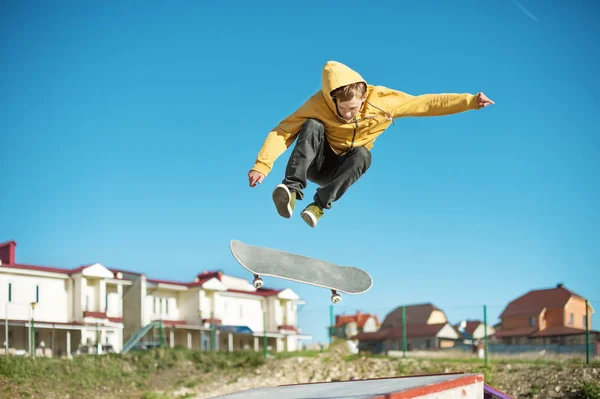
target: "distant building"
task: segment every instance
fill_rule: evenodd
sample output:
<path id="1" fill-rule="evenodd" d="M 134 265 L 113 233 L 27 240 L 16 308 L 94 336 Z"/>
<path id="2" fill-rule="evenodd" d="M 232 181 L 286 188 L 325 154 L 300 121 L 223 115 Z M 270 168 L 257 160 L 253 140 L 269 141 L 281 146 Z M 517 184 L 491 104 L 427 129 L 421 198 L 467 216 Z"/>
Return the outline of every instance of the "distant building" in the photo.
<path id="1" fill-rule="evenodd" d="M 336 315 L 335 320 L 335 324 L 333 330 L 333 337 L 348 339 L 355 336 L 360 333 L 367 332 L 374 332 L 378 330 L 381 324 L 378 317 L 375 315 L 358 311 L 353 315 Z"/>
<path id="2" fill-rule="evenodd" d="M 485 326 L 483 321 L 477 320 L 464 320 L 453 326 L 461 335 L 462 340 L 464 344 L 469 345 L 476 345 L 480 342 L 484 340 L 485 336 Z M 495 328 L 488 323 L 487 331 L 488 341 L 495 333 Z"/>
<path id="3" fill-rule="evenodd" d="M 501 321 L 496 330 L 495 341 L 505 344 L 554 344 L 569 345 L 585 343 L 586 316 L 586 301 L 584 297 L 573 292 L 558 283 L 555 288 L 533 290 L 511 301 L 503 311 L 500 316 Z M 592 330 L 592 316 L 594 309 L 588 303 L 588 320 L 591 340 L 599 340 L 599 332 Z"/>
<path id="4" fill-rule="evenodd" d="M 446 315 L 442 310 L 430 303 L 409 305 L 405 306 L 406 320 L 406 350 L 425 350 L 454 347 L 455 343 L 460 339 L 460 335 L 448 321 Z M 399 306 L 387 315 L 378 331 L 359 333 L 353 338 L 359 341 L 359 350 L 377 353 L 403 349 L 403 333 L 402 306 Z"/>
<path id="5" fill-rule="evenodd" d="M 294 351 L 300 349 L 302 340 L 312 339 L 303 333 L 298 325 L 297 306 L 306 302 L 290 289 L 256 289 L 249 280 L 227 275 L 220 271 L 204 271 L 189 281 L 167 281 L 147 277 L 145 274 L 111 268 L 95 263 L 70 269 L 18 263 L 16 259 L 16 241 L 0 242 L 0 354 L 7 353 L 23 355 L 68 356 L 100 350 L 119 352 L 155 345 L 160 340 L 168 347 L 182 346 L 192 349 L 229 351 L 246 350 L 261 351 L 266 340 L 268 349 L 275 351 Z"/>

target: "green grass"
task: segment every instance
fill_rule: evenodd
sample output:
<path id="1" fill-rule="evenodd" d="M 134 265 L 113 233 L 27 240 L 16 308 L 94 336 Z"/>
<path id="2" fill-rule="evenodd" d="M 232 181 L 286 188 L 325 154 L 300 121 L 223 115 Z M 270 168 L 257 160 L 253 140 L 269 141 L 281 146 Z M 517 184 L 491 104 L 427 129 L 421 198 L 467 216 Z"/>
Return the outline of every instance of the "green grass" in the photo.
<path id="1" fill-rule="evenodd" d="M 299 351 L 282 352 L 274 353 L 268 353 L 271 355 L 275 358 L 278 359 L 282 359 L 300 357 L 316 357 L 323 353 L 327 353 L 325 351 L 311 350 L 303 350 Z"/>
<path id="2" fill-rule="evenodd" d="M 198 385 L 197 376 L 216 370 L 240 370 L 257 367 L 265 363 L 261 353 L 251 352 L 214 353 L 210 352 L 192 351 L 185 349 L 171 349 L 161 348 L 147 351 L 133 352 L 122 354 L 108 354 L 100 356 L 92 355 L 76 356 L 71 360 L 38 357 L 34 359 L 15 356 L 0 356 L 0 378 L 5 377 L 9 382 L 8 387 L 2 390 L 6 393 L 17 392 L 23 397 L 42 389 L 42 385 L 61 390 L 60 394 L 74 394 L 79 395 L 83 392 L 106 391 L 112 392 L 120 390 L 129 391 L 147 391 L 157 385 L 156 377 L 166 370 L 180 368 L 189 373 L 188 378 L 184 376 L 165 383 L 171 387 Z M 197 377 L 195 381 L 189 381 L 192 375 Z"/>
<path id="3" fill-rule="evenodd" d="M 577 399 L 600 399 L 600 385 L 592 383 L 586 382 L 581 385 L 573 398 Z"/>

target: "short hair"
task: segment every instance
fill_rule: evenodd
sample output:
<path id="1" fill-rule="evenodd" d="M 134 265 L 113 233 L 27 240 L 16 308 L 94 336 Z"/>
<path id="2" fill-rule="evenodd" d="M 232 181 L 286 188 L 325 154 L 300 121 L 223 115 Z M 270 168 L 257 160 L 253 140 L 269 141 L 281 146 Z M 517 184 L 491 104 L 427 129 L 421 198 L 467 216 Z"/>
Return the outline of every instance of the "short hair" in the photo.
<path id="1" fill-rule="evenodd" d="M 355 97 L 362 98 L 366 91 L 366 84 L 363 82 L 358 82 L 337 88 L 330 93 L 331 97 L 336 101 L 345 102 L 351 100 Z"/>

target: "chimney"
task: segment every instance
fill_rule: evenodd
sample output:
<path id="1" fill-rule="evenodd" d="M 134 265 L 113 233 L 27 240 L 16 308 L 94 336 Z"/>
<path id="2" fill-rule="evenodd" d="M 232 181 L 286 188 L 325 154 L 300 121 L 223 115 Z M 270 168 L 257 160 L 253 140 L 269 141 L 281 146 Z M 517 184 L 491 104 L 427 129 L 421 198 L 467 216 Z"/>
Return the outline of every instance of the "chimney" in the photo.
<path id="1" fill-rule="evenodd" d="M 556 286 L 556 288 L 562 288 L 563 287 L 563 283 L 558 283 Z"/>
<path id="2" fill-rule="evenodd" d="M 15 264 L 16 246 L 16 241 L 9 241 L 0 244 L 0 264 Z"/>

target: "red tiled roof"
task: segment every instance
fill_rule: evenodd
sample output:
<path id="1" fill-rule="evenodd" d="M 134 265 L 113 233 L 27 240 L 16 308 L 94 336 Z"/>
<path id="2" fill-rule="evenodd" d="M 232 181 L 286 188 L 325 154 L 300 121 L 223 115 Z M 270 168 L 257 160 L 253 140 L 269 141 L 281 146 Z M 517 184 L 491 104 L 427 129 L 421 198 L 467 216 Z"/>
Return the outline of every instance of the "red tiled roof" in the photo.
<path id="1" fill-rule="evenodd" d="M 403 334 L 403 330 L 402 327 L 391 327 L 389 328 L 380 328 L 377 332 L 360 333 L 353 337 L 353 339 L 357 339 L 363 341 L 379 341 L 387 339 L 394 339 L 401 338 Z M 424 337 L 435 337 L 447 323 L 438 323 L 436 324 L 407 324 L 406 334 L 407 338 Z"/>
<path id="2" fill-rule="evenodd" d="M 0 265 L 0 267 L 8 268 L 12 268 L 24 270 L 28 270 L 46 272 L 63 274 L 70 275 L 75 274 L 80 272 L 87 267 L 91 266 L 91 264 L 85 265 L 80 266 L 72 269 L 53 267 L 48 266 L 34 265 L 16 263 L 14 264 L 4 264 Z M 139 275 L 140 273 L 129 272 L 116 269 L 106 268 L 112 272 L 115 277 L 117 273 L 129 273 Z"/>
<path id="3" fill-rule="evenodd" d="M 267 288 L 261 288 L 254 291 L 249 291 L 233 289 L 228 289 L 227 291 L 229 292 L 246 294 L 250 295 L 265 296 L 271 296 L 279 294 L 282 290 L 271 289 Z"/>
<path id="4" fill-rule="evenodd" d="M 476 330 L 482 322 L 478 321 L 467 321 L 464 330 L 466 333 L 472 336 Z"/>
<path id="5" fill-rule="evenodd" d="M 433 311 L 441 311 L 439 308 L 429 303 L 422 304 L 408 305 L 405 307 L 406 317 L 406 325 L 411 324 L 422 325 L 426 324 Z M 387 315 L 381 327 L 381 328 L 394 327 L 402 327 L 402 307 L 399 306 Z"/>
<path id="6" fill-rule="evenodd" d="M 585 334 L 585 330 L 583 329 L 574 328 L 562 326 L 554 326 L 539 330 L 534 327 L 517 329 L 511 330 L 499 331 L 494 334 L 497 338 L 509 337 L 526 336 L 532 338 L 558 336 L 575 335 Z M 596 331 L 590 330 L 591 333 L 596 333 Z"/>
<path id="7" fill-rule="evenodd" d="M 2 264 L 0 267 L 5 268 L 11 268 L 27 270 L 41 271 L 46 272 L 50 272 L 64 274 L 70 274 L 74 272 L 74 269 L 69 269 L 52 267 L 44 266 L 33 265 L 21 264 Z"/>
<path id="8" fill-rule="evenodd" d="M 559 285 L 557 287 L 550 289 L 533 290 L 510 302 L 500 316 L 502 318 L 513 316 L 538 316 L 544 308 L 549 309 L 558 309 L 563 308 L 571 297 L 582 297 Z"/>
<path id="9" fill-rule="evenodd" d="M 499 338 L 503 337 L 520 336 L 528 336 L 538 330 L 537 329 L 536 327 L 526 327 L 528 328 L 524 328 L 509 330 L 504 330 L 496 331 L 494 335 Z"/>
<path id="10" fill-rule="evenodd" d="M 377 325 L 381 325 L 380 324 L 379 318 L 375 315 L 370 314 L 366 313 L 357 312 L 356 314 L 352 315 L 336 315 L 335 327 L 339 327 L 352 322 L 356 322 L 358 328 L 362 328 L 369 318 L 374 317 Z"/>
<path id="11" fill-rule="evenodd" d="M 205 271 L 197 275 L 198 281 L 188 282 L 183 282 L 170 280 L 158 279 L 154 279 L 148 278 L 147 281 L 151 283 L 158 284 L 168 284 L 189 287 L 200 286 L 211 279 L 216 277 L 220 281 L 223 274 L 221 270 L 217 271 Z"/>
<path id="12" fill-rule="evenodd" d="M 568 327 L 564 326 L 552 326 L 536 332 L 530 335 L 530 337 L 540 337 L 555 336 L 574 335 L 585 334 L 586 329 L 581 329 Z"/>
<path id="13" fill-rule="evenodd" d="M 35 324 L 42 325 L 47 324 L 64 325 L 68 326 L 70 325 L 77 326 L 81 326 L 86 324 L 81 322 L 75 321 L 68 322 L 56 321 L 49 321 L 36 319 L 35 321 L 34 319 L 34 326 Z M 20 319 L 8 319 L 7 321 L 10 323 L 21 323 L 25 324 L 30 323 L 30 320 Z"/>
<path id="14" fill-rule="evenodd" d="M 197 275 L 198 278 L 203 279 L 217 278 L 220 282 L 223 274 L 222 270 L 210 271 L 206 270 L 201 273 Z"/>

